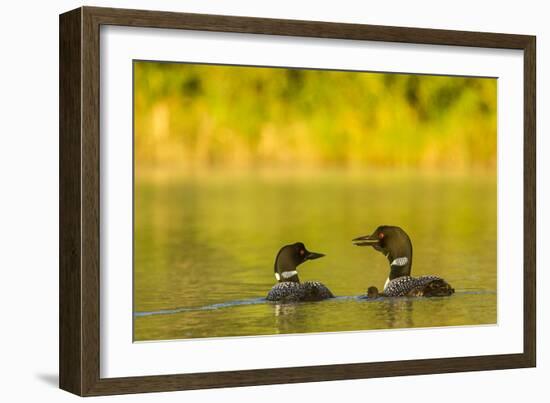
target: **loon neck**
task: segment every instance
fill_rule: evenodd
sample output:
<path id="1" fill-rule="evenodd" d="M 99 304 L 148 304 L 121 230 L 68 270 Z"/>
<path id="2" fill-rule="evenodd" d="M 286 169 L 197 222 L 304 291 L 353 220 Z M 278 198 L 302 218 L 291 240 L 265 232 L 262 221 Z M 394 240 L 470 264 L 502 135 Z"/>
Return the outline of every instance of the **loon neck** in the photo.
<path id="1" fill-rule="evenodd" d="M 412 264 L 412 253 L 408 253 L 401 256 L 393 256 L 390 254 L 388 254 L 388 260 L 390 264 L 390 268 L 389 281 L 400 277 L 406 276 L 410 276 L 411 272 Z"/>
<path id="2" fill-rule="evenodd" d="M 410 271 L 410 265 L 406 265 L 408 266 L 390 266 L 390 270 L 389 279 L 392 280 L 398 278 L 398 277 L 409 276 L 410 276 L 411 269 Z"/>
<path id="3" fill-rule="evenodd" d="M 297 274 L 296 274 L 286 279 L 281 279 L 281 282 L 291 282 L 300 283 L 300 282 L 299 278 Z"/>
<path id="4" fill-rule="evenodd" d="M 296 269 L 292 269 L 294 270 L 284 270 L 276 271 L 275 273 L 275 277 L 278 282 L 291 282 L 300 283 L 299 278 Z"/>

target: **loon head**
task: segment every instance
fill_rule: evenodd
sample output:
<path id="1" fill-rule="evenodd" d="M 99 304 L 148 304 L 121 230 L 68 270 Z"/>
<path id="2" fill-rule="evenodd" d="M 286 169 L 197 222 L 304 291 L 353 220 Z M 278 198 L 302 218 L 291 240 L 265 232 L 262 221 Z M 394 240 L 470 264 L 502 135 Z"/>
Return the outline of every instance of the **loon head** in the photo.
<path id="1" fill-rule="evenodd" d="M 396 226 L 381 225 L 372 234 L 356 238 L 351 241 L 358 246 L 371 246 L 376 250 L 385 255 L 390 265 L 390 272 L 389 279 L 392 280 L 399 277 L 410 275 L 412 264 L 412 244 L 409 237 L 404 230 Z"/>
<path id="2" fill-rule="evenodd" d="M 308 260 L 316 259 L 324 256 L 324 254 L 308 251 L 303 243 L 299 242 L 283 246 L 278 253 L 275 262 L 274 269 L 275 277 L 278 282 L 299 282 L 297 270 L 297 266 Z"/>

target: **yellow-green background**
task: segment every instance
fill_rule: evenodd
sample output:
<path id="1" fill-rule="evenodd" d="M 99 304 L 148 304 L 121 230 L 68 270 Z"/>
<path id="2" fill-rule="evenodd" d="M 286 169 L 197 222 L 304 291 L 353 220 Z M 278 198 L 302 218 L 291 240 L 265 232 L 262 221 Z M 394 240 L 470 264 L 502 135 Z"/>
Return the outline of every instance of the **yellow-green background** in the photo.
<path id="1" fill-rule="evenodd" d="M 345 72 L 272 68 L 218 66 L 136 62 L 135 67 L 135 115 L 136 167 L 176 165 L 187 168 L 219 167 L 223 168 L 282 167 L 302 168 L 307 167 L 415 167 L 435 170 L 446 169 L 466 171 L 477 167 L 494 171 L 496 158 L 496 79 L 488 79 L 418 75 Z"/>

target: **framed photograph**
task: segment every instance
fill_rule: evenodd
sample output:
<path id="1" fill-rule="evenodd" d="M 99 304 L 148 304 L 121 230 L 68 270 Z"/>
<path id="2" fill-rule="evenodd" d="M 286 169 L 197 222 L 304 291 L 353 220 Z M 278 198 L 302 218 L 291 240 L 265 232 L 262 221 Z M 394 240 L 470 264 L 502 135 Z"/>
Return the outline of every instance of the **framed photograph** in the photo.
<path id="1" fill-rule="evenodd" d="M 535 36 L 84 7 L 60 15 L 60 388 L 83 396 L 532 367 L 536 364 L 535 225 Z"/>

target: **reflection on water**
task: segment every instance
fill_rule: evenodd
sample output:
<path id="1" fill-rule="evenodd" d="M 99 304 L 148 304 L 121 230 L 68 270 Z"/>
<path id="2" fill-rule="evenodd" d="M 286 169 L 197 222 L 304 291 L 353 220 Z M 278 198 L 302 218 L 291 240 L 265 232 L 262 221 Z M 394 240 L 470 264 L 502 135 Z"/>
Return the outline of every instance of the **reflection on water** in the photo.
<path id="1" fill-rule="evenodd" d="M 420 174 L 371 174 L 362 176 L 331 173 L 288 177 L 263 175 L 249 176 L 214 175 L 197 177 L 136 177 L 135 200 L 135 261 L 134 274 L 135 340 L 148 340 L 419 327 L 484 324 L 496 323 L 496 187 L 494 176 L 439 176 Z M 380 224 L 401 225 L 411 235 L 414 251 L 413 275 L 438 274 L 447 279 L 458 292 L 450 298 L 416 299 L 407 298 L 367 300 L 351 297 L 363 294 L 369 285 L 382 287 L 387 276 L 387 261 L 372 249 L 353 247 L 350 242 L 353 237 L 369 233 Z M 301 280 L 321 280 L 338 296 L 350 296 L 319 302 L 282 305 L 264 302 L 263 298 L 274 283 L 273 266 L 275 255 L 281 245 L 302 240 L 308 248 L 327 254 L 325 258 L 306 263 L 299 268 Z"/>

